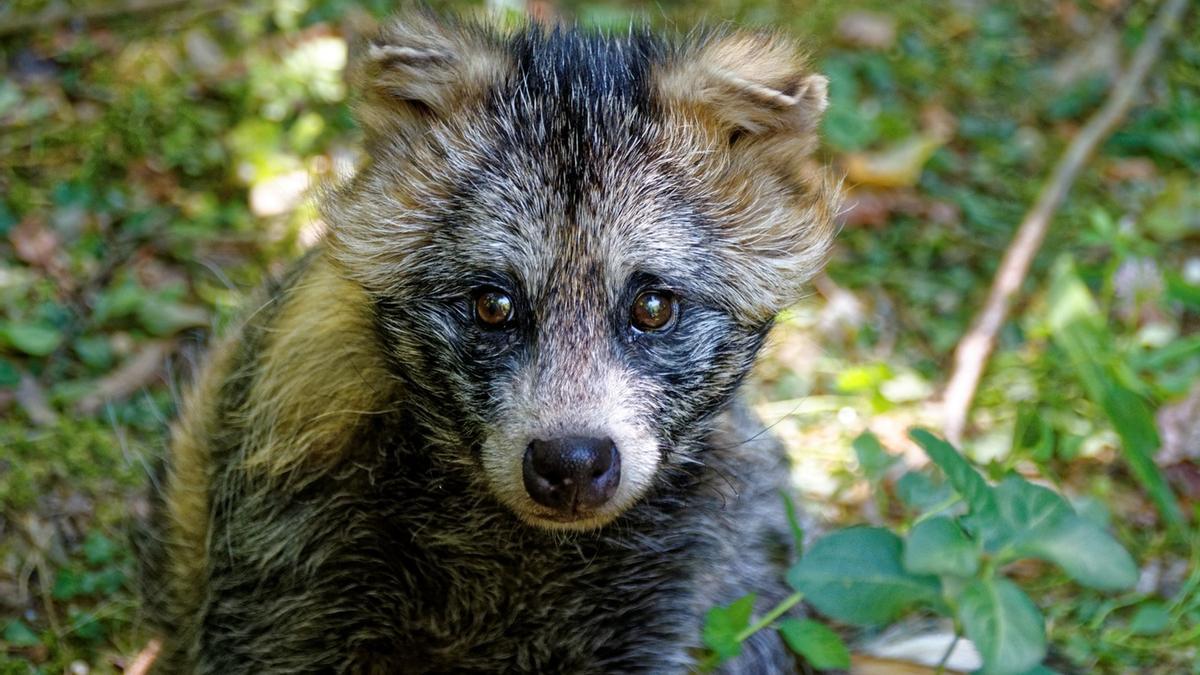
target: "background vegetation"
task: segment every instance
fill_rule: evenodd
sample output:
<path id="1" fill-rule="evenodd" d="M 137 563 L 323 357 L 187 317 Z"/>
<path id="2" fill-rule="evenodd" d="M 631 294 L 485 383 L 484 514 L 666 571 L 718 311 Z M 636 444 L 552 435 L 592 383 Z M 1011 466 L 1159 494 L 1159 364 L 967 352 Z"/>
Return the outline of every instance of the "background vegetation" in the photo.
<path id="1" fill-rule="evenodd" d="M 231 4 L 149 0 L 15 0 L 0 4 L 0 583 L 0 673 L 118 672 L 143 645 L 132 585 L 126 526 L 147 508 L 143 493 L 176 401 L 207 337 L 235 314 L 247 292 L 313 241 L 320 229 L 304 196 L 307 186 L 354 165 L 357 133 L 347 112 L 342 74 L 347 42 L 392 6 L 383 0 L 260 0 Z M 686 27 L 699 18 L 778 26 L 804 38 L 832 86 L 822 154 L 846 171 L 853 193 L 836 253 L 812 296 L 785 316 L 750 392 L 760 412 L 790 447 L 805 508 L 831 527 L 863 522 L 908 531 L 940 484 L 906 431 L 913 426 L 939 427 L 937 400 L 954 348 L 984 297 L 1003 250 L 1059 154 L 1096 106 L 1147 27 L 1157 3 L 1147 0 L 911 1 L 662 1 L 655 3 L 534 3 L 531 10 L 619 28 L 635 17 Z M 994 481 L 1016 474 L 1062 491 L 1081 515 L 1110 529 L 1137 561 L 1137 585 L 1117 592 L 1086 589 L 1067 571 L 1028 559 L 1006 565 L 1045 615 L 1053 665 L 1064 672 L 1200 672 L 1200 553 L 1194 532 L 1200 483 L 1200 27 L 1193 11 L 1151 74 L 1136 108 L 1079 177 L 1025 283 L 982 383 L 962 450 Z M 851 644 L 864 646 L 879 635 L 858 630 Z M 1164 518 L 1172 503 L 1182 516 L 1173 527 Z"/>

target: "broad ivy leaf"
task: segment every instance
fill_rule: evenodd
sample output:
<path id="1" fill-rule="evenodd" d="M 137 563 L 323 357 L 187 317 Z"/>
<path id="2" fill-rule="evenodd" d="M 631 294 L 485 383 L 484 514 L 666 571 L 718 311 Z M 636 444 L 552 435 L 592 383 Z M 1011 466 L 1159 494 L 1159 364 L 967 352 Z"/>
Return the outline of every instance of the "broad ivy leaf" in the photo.
<path id="1" fill-rule="evenodd" d="M 1058 521 L 1053 527 L 1044 527 L 1028 537 L 1023 537 L 1015 549 L 1018 555 L 1034 557 L 1057 564 L 1074 580 L 1086 586 L 1102 590 L 1117 590 L 1131 587 L 1137 582 L 1138 574 L 1137 566 L 1131 556 L 1112 536 L 1089 520 L 1079 516 L 1072 515 Z"/>
<path id="2" fill-rule="evenodd" d="M 1000 514 L 1008 528 L 1018 541 L 1038 537 L 1041 533 L 1057 526 L 1062 520 L 1074 516 L 1074 511 L 1068 502 L 1058 494 L 1047 488 L 1035 485 L 1017 476 L 1010 476 L 1000 483 L 994 490 Z M 1004 541 L 989 541 L 989 549 L 995 551 Z"/>
<path id="3" fill-rule="evenodd" d="M 1041 662 L 1046 652 L 1044 619 L 1036 606 L 1016 585 L 1005 579 L 990 578 L 974 581 L 964 589 L 959 599 L 958 609 L 959 619 L 967 636 L 980 652 L 984 662 L 983 672 L 994 675 L 1003 675 L 1023 673 L 1033 668 Z"/>
<path id="4" fill-rule="evenodd" d="M 809 551 L 788 573 L 788 581 L 796 589 L 804 593 L 807 600 L 826 615 L 844 622 L 865 625 L 884 624 L 918 602 L 934 602 L 940 594 L 940 582 L 936 577 L 912 574 L 906 571 L 901 562 L 902 543 L 899 537 L 884 528 L 855 527 L 835 532 L 816 542 Z"/>
<path id="5" fill-rule="evenodd" d="M 946 502 L 953 494 L 950 486 L 945 483 L 935 483 L 929 475 L 921 472 L 909 471 L 899 478 L 896 484 L 897 496 L 908 506 L 919 511 L 924 512 Z"/>
<path id="6" fill-rule="evenodd" d="M 934 517 L 919 522 L 913 527 L 905 541 L 903 562 L 905 569 L 915 574 L 949 575 L 967 577 L 974 575 L 979 566 L 980 550 L 976 543 L 970 540 L 952 519 L 945 517 Z"/>
<path id="7" fill-rule="evenodd" d="M 953 446 L 924 429 L 912 429 L 908 435 L 919 444 L 946 475 L 951 484 L 968 505 L 972 517 L 971 521 L 978 530 L 977 535 L 986 542 L 1003 541 L 1009 536 L 1010 530 L 1000 515 L 994 490 L 970 464 Z"/>
<path id="8" fill-rule="evenodd" d="M 741 653 L 741 643 L 736 639 L 739 633 L 749 627 L 750 619 L 755 599 L 755 594 L 749 594 L 726 606 L 713 607 L 706 616 L 702 637 L 705 644 L 723 660 L 735 657 Z"/>
<path id="9" fill-rule="evenodd" d="M 819 670 L 846 669 L 850 667 L 850 653 L 840 637 L 833 631 L 823 624 L 813 620 L 787 619 L 779 624 L 778 629 L 790 649 L 801 656 L 813 667 Z"/>

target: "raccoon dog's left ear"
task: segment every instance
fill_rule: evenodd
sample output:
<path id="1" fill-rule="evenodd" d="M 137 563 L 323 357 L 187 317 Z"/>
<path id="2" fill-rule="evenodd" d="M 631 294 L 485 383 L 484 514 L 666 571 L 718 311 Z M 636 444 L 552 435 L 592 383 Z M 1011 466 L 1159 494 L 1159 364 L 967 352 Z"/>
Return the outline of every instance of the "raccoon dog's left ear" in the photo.
<path id="1" fill-rule="evenodd" d="M 356 99 L 354 108 L 357 119 L 366 132 L 368 145 L 377 140 L 399 134 L 403 137 L 422 132 L 431 124 L 450 115 L 486 92 L 491 85 L 505 75 L 507 60 L 494 37 L 474 25 L 447 18 L 439 18 L 428 12 L 414 11 L 391 20 L 375 36 L 355 48 L 348 73 Z"/>
<path id="2" fill-rule="evenodd" d="M 721 126 L 733 136 L 811 136 L 827 106 L 827 78 L 809 71 L 807 62 L 794 42 L 777 34 L 766 32 L 733 32 L 704 38 L 694 47 L 676 55 L 659 76 L 659 92 L 671 104 L 692 108 L 710 122 Z"/>
<path id="3" fill-rule="evenodd" d="M 706 162 L 700 169 L 713 190 L 724 197 L 710 215 L 723 236 L 716 238 L 716 252 L 722 259 L 722 287 L 729 291 L 729 303 L 749 324 L 759 325 L 801 296 L 803 284 L 822 268 L 833 238 L 840 190 L 827 169 L 808 158 L 817 145 L 817 127 L 827 104 L 827 79 L 810 71 L 807 62 L 793 40 L 768 32 L 726 32 L 704 36 L 685 44 L 663 62 L 654 82 L 671 126 L 681 131 L 675 136 L 701 140 L 703 152 L 696 154 L 691 146 L 682 151 L 694 162 Z"/>

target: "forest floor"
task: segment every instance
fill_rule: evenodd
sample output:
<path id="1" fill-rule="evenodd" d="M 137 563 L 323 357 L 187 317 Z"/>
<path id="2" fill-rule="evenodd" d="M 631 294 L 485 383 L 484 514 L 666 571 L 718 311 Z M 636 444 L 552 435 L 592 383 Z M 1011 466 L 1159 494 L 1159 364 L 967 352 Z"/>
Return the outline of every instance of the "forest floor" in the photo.
<path id="1" fill-rule="evenodd" d="M 227 324 L 263 276 L 277 272 L 318 236 L 306 187 L 354 164 L 358 137 L 346 107 L 342 75 L 348 40 L 391 5 L 383 0 L 278 0 L 233 4 L 16 0 L 0 9 L 0 508 L 0 673 L 118 673 L 146 642 L 135 594 L 128 528 L 148 508 L 145 491 L 179 396 L 209 336 Z M 836 250 L 810 297 L 784 315 L 748 391 L 760 414 L 788 445 L 806 507 L 831 527 L 862 522 L 903 527 L 908 517 L 896 481 L 925 462 L 905 433 L 911 426 L 939 427 L 938 402 L 955 347 L 983 300 L 1009 239 L 1063 150 L 1097 106 L 1145 31 L 1158 3 L 1142 0 L 743 2 L 709 0 L 650 6 L 573 2 L 555 10 L 587 24 L 620 28 L 634 16 L 685 27 L 702 16 L 777 26 L 802 37 L 831 83 L 821 154 L 847 175 L 850 196 Z M 1174 499 L 1193 523 L 1200 501 L 1200 124 L 1200 21 L 1193 11 L 1154 69 L 1136 106 L 1075 183 L 1024 283 L 983 379 L 962 448 L 994 480 L 1011 471 L 1055 486 L 1111 530 L 1135 556 L 1141 574 L 1136 589 L 1115 594 L 1086 590 L 1048 567 L 1030 563 L 1013 571 L 1045 614 L 1055 662 L 1077 672 L 1200 673 L 1200 554 L 1194 534 L 1169 530 L 1154 500 Z M 1069 267 L 1091 293 L 1102 354 L 1080 354 L 1056 333 L 1051 278 Z M 1087 387 L 1080 362 L 1102 358 L 1122 388 L 1137 394 L 1136 420 L 1112 420 Z M 1155 431 L 1149 452 L 1123 444 L 1124 423 Z M 850 443 L 866 429 L 880 439 L 885 455 L 857 454 Z M 1130 468 L 1131 457 L 1165 478 L 1166 488 L 1147 489 Z M 79 7 L 141 7 L 85 20 Z M 18 19 L 41 13 L 39 25 L 22 28 Z"/>

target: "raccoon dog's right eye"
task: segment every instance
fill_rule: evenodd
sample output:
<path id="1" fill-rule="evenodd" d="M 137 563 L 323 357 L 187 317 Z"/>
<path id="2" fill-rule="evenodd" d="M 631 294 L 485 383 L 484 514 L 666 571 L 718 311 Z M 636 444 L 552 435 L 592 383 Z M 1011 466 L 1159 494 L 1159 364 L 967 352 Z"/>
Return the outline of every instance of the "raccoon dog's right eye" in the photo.
<path id="1" fill-rule="evenodd" d="M 474 306 L 476 319 L 482 326 L 490 328 L 500 328 L 508 324 L 512 319 L 514 311 L 514 304 L 512 298 L 504 292 L 494 288 L 482 288 L 475 292 Z"/>

